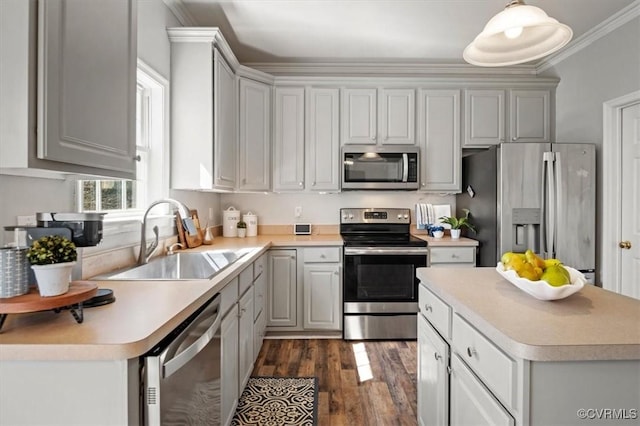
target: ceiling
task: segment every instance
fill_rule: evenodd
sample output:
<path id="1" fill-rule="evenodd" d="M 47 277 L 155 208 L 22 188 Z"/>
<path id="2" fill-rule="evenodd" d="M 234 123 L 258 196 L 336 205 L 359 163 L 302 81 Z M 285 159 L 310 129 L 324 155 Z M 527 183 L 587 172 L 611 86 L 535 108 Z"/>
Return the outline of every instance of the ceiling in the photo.
<path id="1" fill-rule="evenodd" d="M 173 0 L 185 12 L 186 25 L 219 27 L 241 63 L 392 63 L 463 64 L 462 51 L 482 29 L 489 19 L 505 7 L 507 0 Z M 572 28 L 574 41 L 623 9 L 633 4 L 635 0 L 530 0 L 525 3 L 542 8 L 547 14 Z"/>

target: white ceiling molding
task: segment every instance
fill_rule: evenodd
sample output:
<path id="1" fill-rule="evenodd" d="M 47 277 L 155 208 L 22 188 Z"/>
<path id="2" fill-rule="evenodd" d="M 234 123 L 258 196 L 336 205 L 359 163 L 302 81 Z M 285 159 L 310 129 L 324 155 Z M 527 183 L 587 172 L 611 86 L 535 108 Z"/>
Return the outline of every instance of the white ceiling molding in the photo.
<path id="1" fill-rule="evenodd" d="M 215 27 L 177 27 L 173 28 L 167 28 L 167 31 L 170 41 L 191 42 L 207 42 L 215 45 L 233 70 L 235 72 L 240 65 L 237 59 L 219 28 Z"/>
<path id="2" fill-rule="evenodd" d="M 507 67 L 503 67 L 499 70 L 491 69 L 465 64 L 432 64 L 410 63 L 364 63 L 360 62 L 320 63 L 248 63 L 244 65 L 275 76 L 395 76 L 415 77 L 441 75 L 482 75 L 531 76 L 536 75 L 536 65 L 522 65 Z"/>
<path id="3" fill-rule="evenodd" d="M 548 57 L 536 65 L 536 73 L 538 74 L 559 63 L 593 43 L 608 34 L 640 15 L 640 0 L 636 0 L 635 2 L 615 14 L 567 45 L 564 49 Z"/>
<path id="4" fill-rule="evenodd" d="M 165 4 L 172 12 L 178 20 L 183 26 L 197 26 L 197 22 L 193 16 L 189 12 L 182 1 L 183 0 L 162 0 Z"/>

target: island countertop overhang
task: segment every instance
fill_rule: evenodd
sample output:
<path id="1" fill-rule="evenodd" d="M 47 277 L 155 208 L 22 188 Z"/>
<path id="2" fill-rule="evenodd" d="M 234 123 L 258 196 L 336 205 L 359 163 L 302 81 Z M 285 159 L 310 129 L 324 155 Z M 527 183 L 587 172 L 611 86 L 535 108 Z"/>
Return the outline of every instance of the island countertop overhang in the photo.
<path id="1" fill-rule="evenodd" d="M 421 283 L 449 305 L 483 334 L 512 356 L 532 361 L 640 360 L 640 301 L 593 286 L 586 286 L 579 292 L 565 299 L 553 301 L 540 301 L 525 293 L 504 279 L 492 268 L 418 268 L 417 276 Z"/>

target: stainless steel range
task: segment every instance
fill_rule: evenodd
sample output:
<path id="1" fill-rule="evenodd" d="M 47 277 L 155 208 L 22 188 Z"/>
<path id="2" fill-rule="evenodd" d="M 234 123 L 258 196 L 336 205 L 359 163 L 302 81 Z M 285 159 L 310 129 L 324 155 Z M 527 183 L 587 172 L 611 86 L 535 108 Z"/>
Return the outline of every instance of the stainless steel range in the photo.
<path id="1" fill-rule="evenodd" d="M 344 340 L 388 339 L 417 339 L 418 286 L 419 282 L 416 276 L 416 268 L 427 266 L 428 251 L 426 242 L 410 235 L 411 214 L 410 209 L 388 208 L 345 208 L 340 211 L 340 231 L 344 241 L 343 298 L 344 305 L 343 328 Z"/>

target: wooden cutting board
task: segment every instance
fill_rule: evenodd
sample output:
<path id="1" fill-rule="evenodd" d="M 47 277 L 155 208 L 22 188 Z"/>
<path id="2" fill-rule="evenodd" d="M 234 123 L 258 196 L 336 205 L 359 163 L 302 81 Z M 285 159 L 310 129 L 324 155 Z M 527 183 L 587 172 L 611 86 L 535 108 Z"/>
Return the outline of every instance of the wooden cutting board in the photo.
<path id="1" fill-rule="evenodd" d="M 41 297 L 36 287 L 32 287 L 28 293 L 23 295 L 9 298 L 0 298 L 0 314 L 6 314 L 36 312 L 64 307 L 86 301 L 96 295 L 98 289 L 96 284 L 88 281 L 75 281 L 70 284 L 69 291 L 61 295 L 45 297 Z"/>
<path id="2" fill-rule="evenodd" d="M 190 218 L 186 218 L 191 220 L 195 231 L 195 235 L 190 235 L 188 231 L 185 227 L 183 219 L 177 211 L 176 215 L 176 225 L 178 230 L 179 242 L 183 244 L 184 248 L 193 248 L 202 245 L 203 239 L 203 231 L 202 231 L 197 212 L 197 210 L 190 210 Z"/>

